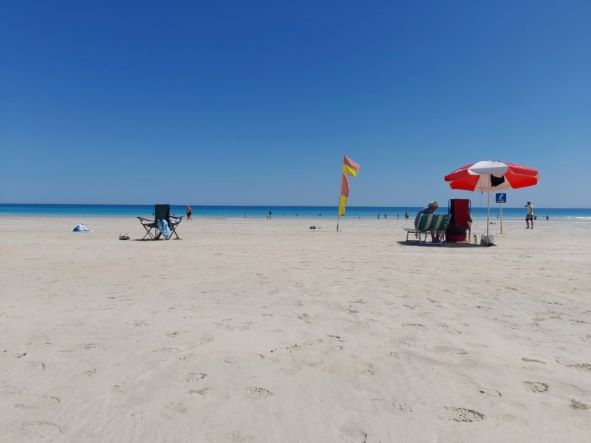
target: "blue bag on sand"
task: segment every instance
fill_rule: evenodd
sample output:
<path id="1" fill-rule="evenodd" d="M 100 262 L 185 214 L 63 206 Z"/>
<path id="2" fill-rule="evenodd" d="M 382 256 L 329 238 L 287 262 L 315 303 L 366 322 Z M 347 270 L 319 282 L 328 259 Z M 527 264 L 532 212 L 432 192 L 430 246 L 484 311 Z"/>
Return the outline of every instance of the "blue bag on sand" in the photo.
<path id="1" fill-rule="evenodd" d="M 171 231 L 169 227 L 168 222 L 165 220 L 161 219 L 157 221 L 157 225 L 159 230 L 166 240 L 169 240 L 171 236 Z"/>

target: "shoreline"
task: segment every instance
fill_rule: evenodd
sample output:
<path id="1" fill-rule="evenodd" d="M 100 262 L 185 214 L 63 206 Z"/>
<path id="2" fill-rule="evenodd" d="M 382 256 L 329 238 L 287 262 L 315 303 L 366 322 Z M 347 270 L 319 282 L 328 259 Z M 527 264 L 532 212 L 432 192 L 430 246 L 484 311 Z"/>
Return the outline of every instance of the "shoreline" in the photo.
<path id="1" fill-rule="evenodd" d="M 52 215 L 44 214 L 40 215 L 32 214 L 28 215 L 16 214 L 0 214 L 0 219 L 11 220 L 45 219 L 52 220 L 60 219 L 71 220 L 107 220 L 111 219 L 118 220 L 135 220 L 137 223 L 137 216 L 123 215 L 68 215 L 58 214 Z M 265 216 L 249 216 L 245 217 L 235 216 L 229 216 L 199 215 L 193 214 L 192 219 L 196 221 L 201 220 L 262 220 L 271 221 L 275 220 L 332 221 L 336 222 L 336 213 L 332 217 L 327 215 L 315 216 L 273 215 L 272 219 L 268 220 Z M 388 223 L 389 222 L 408 222 L 412 223 L 414 220 L 414 215 L 405 220 L 403 217 L 399 218 L 388 216 L 387 219 L 368 216 L 347 216 L 339 218 L 341 222 L 354 221 L 372 221 Z M 538 216 L 536 223 L 561 222 L 577 222 L 586 223 L 591 222 L 591 217 L 586 217 L 568 216 L 562 217 L 556 216 L 550 217 L 548 221 L 542 216 Z M 503 218 L 503 223 L 513 223 L 524 222 L 525 215 L 522 217 L 515 216 Z M 476 216 L 472 215 L 474 222 L 481 222 L 486 221 L 487 217 L 480 215 Z M 491 224 L 499 224 L 501 219 L 491 216 L 490 219 Z M 184 224 L 186 221 L 186 216 L 182 215 Z M 438 212 L 435 214 L 440 214 L 443 212 Z"/>

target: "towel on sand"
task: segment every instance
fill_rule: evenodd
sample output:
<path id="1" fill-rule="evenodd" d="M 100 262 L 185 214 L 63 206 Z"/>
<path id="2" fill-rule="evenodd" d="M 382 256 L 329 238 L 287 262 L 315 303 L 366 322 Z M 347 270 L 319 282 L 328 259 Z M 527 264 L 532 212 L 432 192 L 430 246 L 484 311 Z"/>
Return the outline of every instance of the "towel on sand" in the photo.
<path id="1" fill-rule="evenodd" d="M 88 232 L 92 231 L 91 229 L 82 224 L 77 224 L 73 229 L 72 231 L 75 232 Z"/>
<path id="2" fill-rule="evenodd" d="M 171 236 L 171 231 L 169 227 L 168 222 L 165 220 L 161 219 L 157 221 L 157 225 L 159 230 L 166 240 L 169 240 Z"/>

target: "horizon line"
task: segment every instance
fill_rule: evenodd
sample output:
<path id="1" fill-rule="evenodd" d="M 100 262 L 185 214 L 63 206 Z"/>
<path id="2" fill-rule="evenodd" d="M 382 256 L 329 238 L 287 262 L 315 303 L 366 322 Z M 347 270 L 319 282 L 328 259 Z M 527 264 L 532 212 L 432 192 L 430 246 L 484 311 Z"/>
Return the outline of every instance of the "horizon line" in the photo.
<path id="1" fill-rule="evenodd" d="M 55 206 L 153 206 L 156 204 L 169 204 L 172 206 L 215 207 L 219 208 L 226 207 L 240 207 L 263 208 L 283 207 L 286 208 L 299 208 L 303 207 L 312 208 L 338 208 L 338 204 L 328 205 L 269 204 L 195 204 L 191 203 L 187 204 L 167 203 L 28 203 L 0 202 L 0 206 L 5 205 L 34 205 L 38 206 L 42 205 Z M 411 206 L 404 205 L 400 206 L 387 206 L 365 205 L 351 205 L 347 208 L 421 208 L 425 205 Z M 591 209 L 591 207 L 573 206 L 533 206 L 538 209 Z M 504 205 L 503 209 L 520 209 L 524 206 L 510 206 Z M 498 209 L 499 205 L 493 202 L 490 207 L 492 209 Z M 485 206 L 472 206 L 472 208 L 487 208 L 486 204 Z"/>

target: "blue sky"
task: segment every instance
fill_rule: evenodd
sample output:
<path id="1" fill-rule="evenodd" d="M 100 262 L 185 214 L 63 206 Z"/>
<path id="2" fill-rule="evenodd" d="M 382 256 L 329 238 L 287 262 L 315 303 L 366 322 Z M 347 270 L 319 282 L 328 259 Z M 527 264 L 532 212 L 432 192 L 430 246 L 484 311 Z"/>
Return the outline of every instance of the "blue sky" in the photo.
<path id="1" fill-rule="evenodd" d="M 431 198 L 444 201 L 453 196 L 470 196 L 477 207 L 487 201 L 481 195 L 449 191 L 442 176 L 459 166 L 480 159 L 510 160 L 541 169 L 540 186 L 508 193 L 509 206 L 520 206 L 527 198 L 538 206 L 591 207 L 591 131 L 591 1 L 555 1 L 289 2 L 139 2 L 24 1 L 3 3 L 0 16 L 0 202 L 81 203 L 153 203 L 157 201 L 199 204 L 337 204 L 341 156 L 346 153 L 363 167 L 351 186 L 350 205 L 420 205 Z"/>

